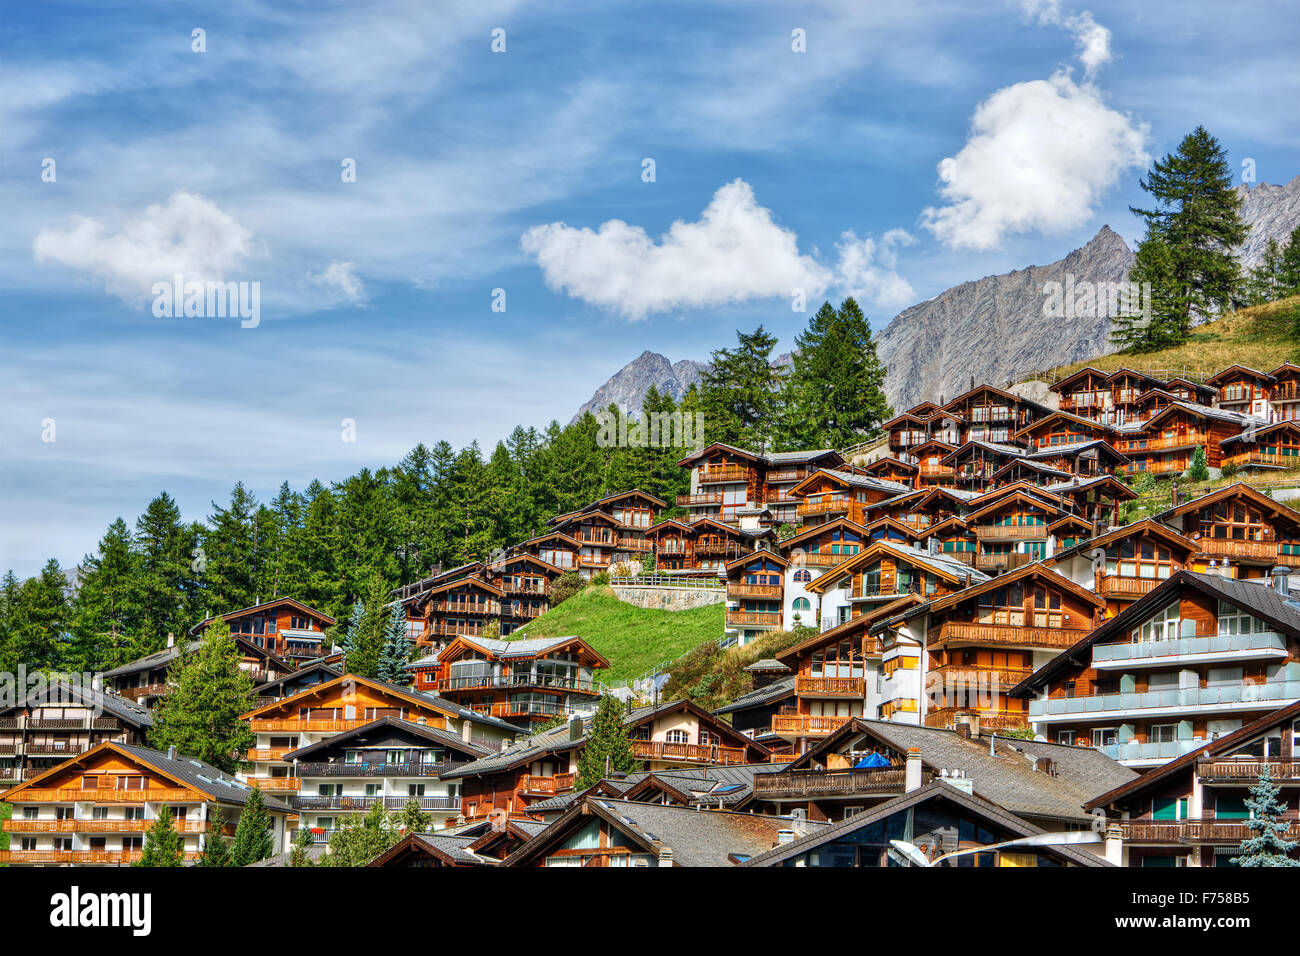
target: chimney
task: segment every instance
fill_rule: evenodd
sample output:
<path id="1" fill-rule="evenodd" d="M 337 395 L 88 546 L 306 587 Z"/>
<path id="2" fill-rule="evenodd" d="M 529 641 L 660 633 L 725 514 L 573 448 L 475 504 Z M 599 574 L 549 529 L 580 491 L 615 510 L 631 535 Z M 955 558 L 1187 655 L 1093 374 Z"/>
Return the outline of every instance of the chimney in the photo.
<path id="1" fill-rule="evenodd" d="M 175 638 L 173 633 L 169 632 L 167 636 L 167 647 L 170 648 L 174 647 L 175 643 Z"/>
<path id="2" fill-rule="evenodd" d="M 1284 598 L 1289 597 L 1289 580 L 1290 570 L 1288 567 L 1279 565 L 1272 568 L 1271 572 L 1273 588 L 1278 595 Z"/>
<path id="3" fill-rule="evenodd" d="M 173 745 L 168 747 L 167 755 L 169 760 L 177 760 L 177 748 Z"/>
<path id="4" fill-rule="evenodd" d="M 569 737 L 570 741 L 577 740 L 582 737 L 584 725 L 581 717 L 575 716 L 569 721 Z"/>
<path id="5" fill-rule="evenodd" d="M 783 828 L 778 831 L 777 846 L 792 843 L 796 838 L 796 833 L 794 829 L 790 828 Z"/>
<path id="6" fill-rule="evenodd" d="M 1122 828 L 1117 824 L 1110 824 L 1105 831 L 1104 852 L 1104 859 L 1116 866 L 1123 866 L 1123 847 Z"/>
<path id="7" fill-rule="evenodd" d="M 1040 757 L 1035 762 L 1035 769 L 1051 776 L 1056 776 L 1056 768 L 1053 760 L 1047 757 Z"/>
<path id="8" fill-rule="evenodd" d="M 671 848 L 666 846 L 661 846 L 658 851 L 658 856 L 657 861 L 659 867 L 670 867 L 674 865 L 673 856 L 673 852 Z"/>
<path id="9" fill-rule="evenodd" d="M 962 736 L 968 739 L 977 738 L 980 734 L 980 719 L 978 714 L 973 712 L 959 713 L 954 717 L 954 728 Z"/>
<path id="10" fill-rule="evenodd" d="M 461 733 L 463 741 L 467 743 L 470 742 L 472 733 L 472 724 L 470 720 L 464 718 L 461 725 Z"/>
<path id="11" fill-rule="evenodd" d="M 922 762 L 919 748 L 913 747 L 908 750 L 905 767 L 905 792 L 911 792 L 920 788 L 922 784 Z"/>

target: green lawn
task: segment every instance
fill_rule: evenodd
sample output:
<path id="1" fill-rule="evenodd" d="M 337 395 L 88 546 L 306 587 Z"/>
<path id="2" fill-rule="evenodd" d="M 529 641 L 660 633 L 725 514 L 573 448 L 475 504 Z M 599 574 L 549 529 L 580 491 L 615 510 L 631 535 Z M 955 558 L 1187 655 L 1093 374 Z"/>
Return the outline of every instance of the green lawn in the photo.
<path id="1" fill-rule="evenodd" d="M 599 680 L 612 683 L 636 678 L 661 661 L 675 658 L 706 640 L 721 638 L 724 628 L 724 603 L 682 611 L 640 608 L 620 601 L 609 587 L 592 587 L 586 589 L 528 624 L 525 629 L 514 632 L 513 637 L 579 636 L 610 661 L 611 667 L 600 674 Z"/>

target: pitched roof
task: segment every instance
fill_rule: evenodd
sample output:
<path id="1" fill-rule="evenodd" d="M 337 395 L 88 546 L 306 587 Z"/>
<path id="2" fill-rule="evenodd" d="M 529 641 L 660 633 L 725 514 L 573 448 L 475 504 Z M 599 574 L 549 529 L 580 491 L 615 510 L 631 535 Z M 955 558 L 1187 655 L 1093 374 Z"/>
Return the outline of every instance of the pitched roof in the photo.
<path id="1" fill-rule="evenodd" d="M 713 711 L 716 716 L 771 704 L 794 695 L 795 675 L 792 674 L 771 682 L 763 687 L 751 691 L 736 698 L 730 703 L 718 708 Z"/>
<path id="2" fill-rule="evenodd" d="M 468 848 L 480 838 L 476 836 L 438 832 L 433 834 L 423 833 L 409 833 L 366 865 L 370 867 L 382 867 L 390 860 L 413 849 L 426 852 L 449 866 L 476 866 L 489 865 L 496 862 L 480 856 Z"/>
<path id="3" fill-rule="evenodd" d="M 442 729 L 393 717 L 381 717 L 362 726 L 330 736 L 287 753 L 283 759 L 287 761 L 304 760 L 314 754 L 320 754 L 330 749 L 373 734 L 382 728 L 389 728 L 398 732 L 408 734 L 465 754 L 472 759 L 488 755 L 492 751 L 478 745 L 464 740 L 461 736 Z"/>
<path id="4" fill-rule="evenodd" d="M 271 600 L 219 615 L 220 619 L 227 621 L 240 616 L 256 611 L 287 604 L 292 606 L 324 621 L 328 626 L 336 623 L 335 619 L 326 614 L 303 603 L 292 597 L 279 597 Z M 208 617 L 189 630 L 192 634 L 212 623 L 217 617 Z"/>
<path id="5" fill-rule="evenodd" d="M 0 710 L 0 714 L 24 707 L 46 704 L 52 705 L 80 703 L 89 707 L 100 707 L 105 713 L 116 717 L 139 729 L 152 727 L 152 717 L 149 709 L 135 702 L 101 689 L 89 688 L 79 682 L 75 683 L 57 679 L 41 689 L 35 689 L 9 706 Z"/>
<path id="6" fill-rule="evenodd" d="M 105 678 L 124 676 L 151 670 L 168 665 L 182 655 L 196 652 L 202 645 L 202 637 L 194 640 L 176 644 L 104 672 L 100 675 Z M 287 671 L 292 669 L 292 665 L 264 648 L 259 647 L 241 635 L 231 635 L 241 652 L 260 657 Z M 211 618 L 195 628 L 211 623 Z"/>

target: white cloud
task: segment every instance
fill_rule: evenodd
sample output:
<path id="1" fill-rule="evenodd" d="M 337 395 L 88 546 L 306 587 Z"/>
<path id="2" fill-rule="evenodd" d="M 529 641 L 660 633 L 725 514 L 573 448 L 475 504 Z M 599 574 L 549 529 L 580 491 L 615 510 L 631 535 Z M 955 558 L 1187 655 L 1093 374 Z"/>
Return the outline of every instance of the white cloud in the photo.
<path id="1" fill-rule="evenodd" d="M 956 156 L 943 159 L 938 166 L 945 206 L 924 210 L 921 223 L 948 246 L 982 249 L 995 248 L 1006 234 L 1037 230 L 1056 234 L 1084 224 L 1092 214 L 1101 195 L 1116 182 L 1122 171 L 1150 163 L 1145 148 L 1149 127 L 1107 107 L 1093 84 L 1076 85 L 1066 73 L 1058 73 L 1048 80 L 1024 82 L 997 91 L 977 107 L 967 143 Z"/>
<path id="2" fill-rule="evenodd" d="M 891 229 L 878 240 L 868 236 L 860 240 L 852 230 L 845 231 L 836 245 L 839 257 L 836 269 L 836 283 L 841 294 L 888 308 L 902 308 L 916 301 L 916 294 L 910 283 L 896 272 L 897 248 L 915 243 L 915 238 L 902 229 Z"/>
<path id="3" fill-rule="evenodd" d="M 349 262 L 332 261 L 321 274 L 307 273 L 307 279 L 315 285 L 321 286 L 339 295 L 348 302 L 357 303 L 365 301 L 366 295 L 363 281 L 354 273 L 354 263 Z"/>
<path id="4" fill-rule="evenodd" d="M 97 219 L 75 216 L 66 229 L 43 228 L 32 241 L 36 262 L 56 262 L 101 278 L 108 291 L 130 302 L 150 296 L 154 282 L 169 281 L 179 273 L 188 282 L 221 281 L 240 267 L 253 252 L 253 235 L 211 201 L 193 193 L 175 192 L 164 205 L 150 205 L 140 215 L 122 222 L 115 232 Z"/>
<path id="5" fill-rule="evenodd" d="M 912 239 L 900 230 L 892 230 L 880 242 L 845 232 L 836 247 L 841 259 L 834 270 L 799 252 L 796 233 L 777 225 L 770 210 L 758 204 L 751 186 L 740 178 L 719 188 L 697 222 L 676 221 L 657 242 L 641 227 L 610 219 L 596 230 L 572 228 L 561 221 L 530 228 L 520 239 L 525 253 L 536 259 L 550 288 L 633 319 L 678 308 L 699 308 L 766 298 L 789 297 L 797 289 L 812 299 L 835 287 L 871 302 L 889 305 L 912 296 L 911 287 L 894 272 L 896 246 Z"/>
<path id="6" fill-rule="evenodd" d="M 1079 14 L 1067 14 L 1062 10 L 1060 0 L 1022 0 L 1022 8 L 1028 16 L 1037 16 L 1040 25 L 1055 25 L 1074 33 L 1081 61 L 1089 78 L 1103 65 L 1112 59 L 1110 30 L 1095 21 L 1091 12 L 1086 10 Z"/>

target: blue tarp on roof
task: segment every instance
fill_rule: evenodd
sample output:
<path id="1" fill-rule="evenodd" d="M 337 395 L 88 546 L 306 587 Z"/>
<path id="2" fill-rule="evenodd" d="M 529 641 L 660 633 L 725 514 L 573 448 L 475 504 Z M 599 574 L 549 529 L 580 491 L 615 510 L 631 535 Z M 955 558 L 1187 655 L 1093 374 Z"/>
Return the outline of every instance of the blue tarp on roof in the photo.
<path id="1" fill-rule="evenodd" d="M 872 753 L 867 756 L 854 765 L 854 769 L 872 769 L 886 767 L 890 766 L 890 762 L 885 758 L 878 754 Z"/>

